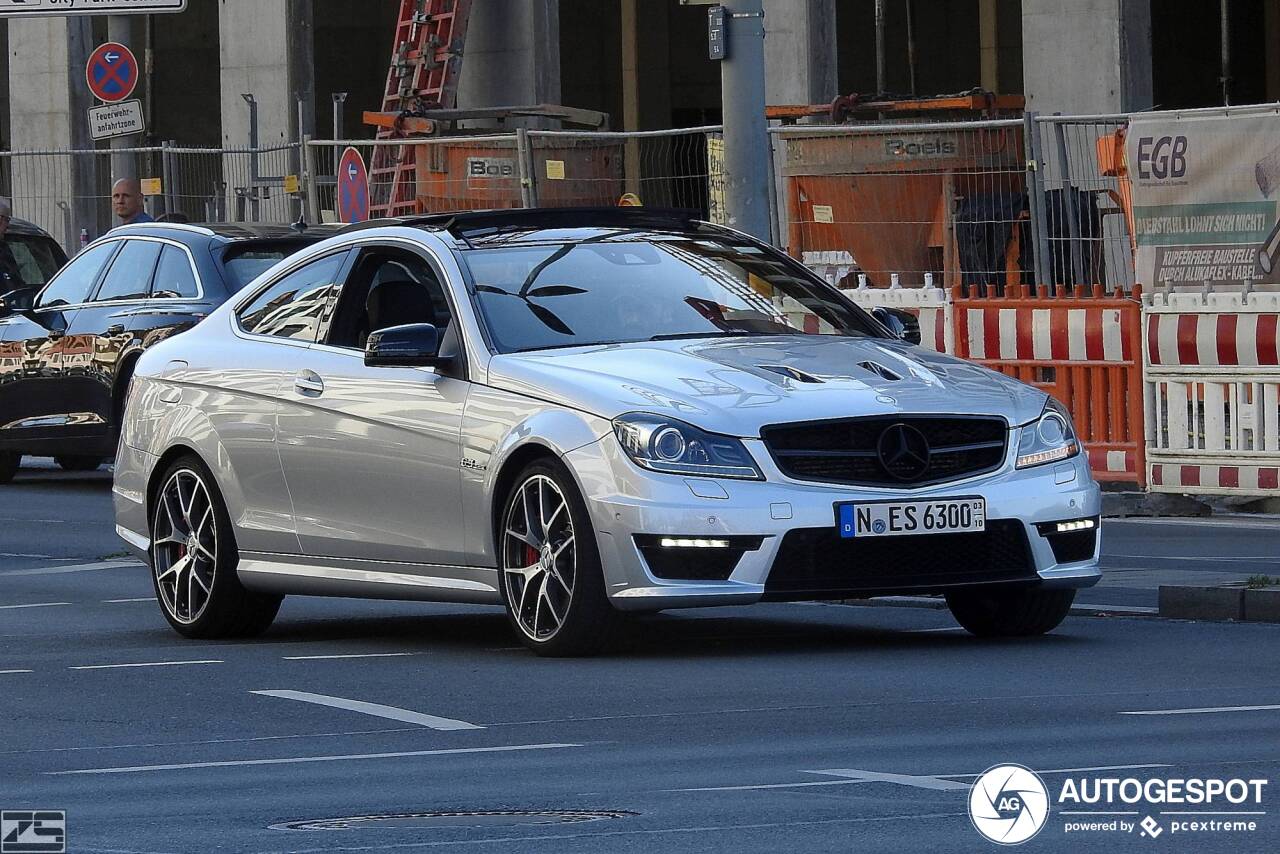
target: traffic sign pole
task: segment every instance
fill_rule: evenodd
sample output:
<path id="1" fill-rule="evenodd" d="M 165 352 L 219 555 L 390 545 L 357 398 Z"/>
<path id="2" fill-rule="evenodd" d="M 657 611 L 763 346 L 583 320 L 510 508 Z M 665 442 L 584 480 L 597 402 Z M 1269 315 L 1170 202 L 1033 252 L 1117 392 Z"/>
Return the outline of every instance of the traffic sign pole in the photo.
<path id="1" fill-rule="evenodd" d="M 138 175 L 135 155 L 124 153 L 118 150 L 135 146 L 133 137 L 117 137 L 110 140 L 110 146 L 113 151 L 111 158 L 112 168 L 112 184 L 123 178 L 136 179 Z M 122 15 L 110 15 L 107 20 L 108 40 L 118 43 L 132 50 L 130 43 L 132 26 L 130 17 Z"/>

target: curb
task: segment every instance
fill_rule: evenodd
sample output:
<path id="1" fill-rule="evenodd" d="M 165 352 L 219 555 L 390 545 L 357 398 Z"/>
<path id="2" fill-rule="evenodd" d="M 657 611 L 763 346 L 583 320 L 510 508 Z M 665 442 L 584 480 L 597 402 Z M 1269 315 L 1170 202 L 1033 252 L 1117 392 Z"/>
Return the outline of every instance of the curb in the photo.
<path id="1" fill-rule="evenodd" d="M 1164 618 L 1194 620 L 1280 623 L 1280 587 L 1247 588 L 1242 585 L 1228 585 L 1215 587 L 1180 585 L 1161 585 L 1159 589 L 1159 615 Z"/>
<path id="2" fill-rule="evenodd" d="M 1198 499 L 1185 495 L 1162 493 L 1128 492 L 1111 492 L 1103 491 L 1102 496 L 1102 515 L 1106 518 L 1149 517 L 1208 517 L 1214 515 L 1214 510 L 1210 505 Z"/>

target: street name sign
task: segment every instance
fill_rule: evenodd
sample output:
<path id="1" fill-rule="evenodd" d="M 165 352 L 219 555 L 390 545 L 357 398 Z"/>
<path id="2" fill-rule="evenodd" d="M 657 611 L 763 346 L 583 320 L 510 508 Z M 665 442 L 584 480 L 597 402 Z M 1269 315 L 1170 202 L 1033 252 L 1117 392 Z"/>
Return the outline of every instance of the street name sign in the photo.
<path id="1" fill-rule="evenodd" d="M 143 133 L 146 131 L 141 101 L 135 99 L 116 104 L 108 104 L 90 108 L 88 112 L 91 139 L 98 140 Z"/>
<path id="2" fill-rule="evenodd" d="M 113 15 L 175 13 L 184 11 L 188 0 L 0 0 L 0 17 L 72 16 L 77 15 Z"/>

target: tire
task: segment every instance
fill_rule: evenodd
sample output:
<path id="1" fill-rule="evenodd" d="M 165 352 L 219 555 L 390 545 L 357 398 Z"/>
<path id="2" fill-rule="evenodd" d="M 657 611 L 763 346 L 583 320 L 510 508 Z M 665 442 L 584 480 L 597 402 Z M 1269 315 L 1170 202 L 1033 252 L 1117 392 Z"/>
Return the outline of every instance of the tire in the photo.
<path id="1" fill-rule="evenodd" d="M 623 616 L 608 601 L 598 547 L 586 507 L 566 469 L 556 461 L 540 459 L 520 472 L 504 500 L 495 533 L 500 587 L 509 623 L 525 647 L 542 656 L 589 656 L 606 649 Z"/>
<path id="2" fill-rule="evenodd" d="M 226 506 L 208 469 L 195 456 L 185 456 L 173 462 L 164 473 L 150 511 L 152 581 L 156 598 L 167 621 L 176 632 L 190 639 L 244 638 L 262 634 L 273 621 L 284 597 L 258 594 L 244 588 L 236 573 L 239 556 Z M 185 568 L 174 569 L 185 560 Z"/>
<path id="3" fill-rule="evenodd" d="M 105 462 L 105 458 L 96 456 L 70 455 L 62 455 L 54 458 L 56 463 L 65 471 L 74 472 L 87 472 L 97 470 Z"/>
<path id="4" fill-rule="evenodd" d="M 1006 589 L 977 587 L 960 589 L 946 594 L 947 604 L 956 620 L 973 635 L 980 637 L 1018 637 L 1042 635 L 1051 631 L 1061 624 L 1069 612 L 1076 592 L 1072 589 Z"/>
<path id="5" fill-rule="evenodd" d="M 22 455 L 16 452 L 0 451 L 0 484 L 5 484 L 11 482 L 20 467 Z"/>

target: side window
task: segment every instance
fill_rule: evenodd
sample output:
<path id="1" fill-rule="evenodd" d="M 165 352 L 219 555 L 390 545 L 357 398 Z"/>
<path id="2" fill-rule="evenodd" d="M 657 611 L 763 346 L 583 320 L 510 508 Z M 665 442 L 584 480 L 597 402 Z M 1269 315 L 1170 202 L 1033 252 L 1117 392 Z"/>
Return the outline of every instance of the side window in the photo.
<path id="1" fill-rule="evenodd" d="M 329 327 L 326 342 L 337 347 L 363 348 L 370 333 L 393 326 L 415 323 L 431 323 L 443 332 L 450 328 L 452 317 L 444 288 L 433 266 L 423 257 L 405 250 L 372 250 L 364 253 L 348 279 Z"/>
<path id="2" fill-rule="evenodd" d="M 40 295 L 35 305 L 36 309 L 79 304 L 85 302 L 102 269 L 120 246 L 118 240 L 98 245 L 81 253 L 71 260 Z"/>
<path id="3" fill-rule="evenodd" d="M 169 297 L 196 298 L 200 292 L 186 252 L 174 245 L 164 245 L 152 285 L 151 295 L 155 297 Z"/>
<path id="4" fill-rule="evenodd" d="M 150 285 L 163 244 L 146 240 L 128 240 L 113 261 L 94 299 L 95 302 L 131 299 L 146 299 L 150 292 Z"/>
<path id="5" fill-rule="evenodd" d="M 248 332 L 310 342 L 314 341 L 323 315 L 347 256 L 347 252 L 340 252 L 305 265 L 267 287 L 239 311 L 238 316 L 241 327 Z"/>

